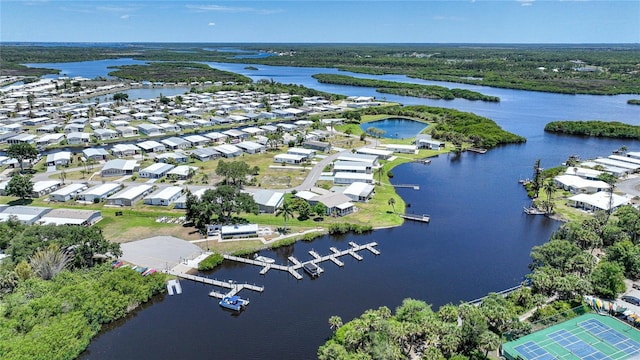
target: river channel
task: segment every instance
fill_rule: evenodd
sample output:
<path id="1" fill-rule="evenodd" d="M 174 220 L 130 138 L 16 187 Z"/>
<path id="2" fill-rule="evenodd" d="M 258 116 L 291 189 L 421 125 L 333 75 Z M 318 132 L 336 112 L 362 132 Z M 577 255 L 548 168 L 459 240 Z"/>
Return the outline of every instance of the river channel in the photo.
<path id="1" fill-rule="evenodd" d="M 377 230 L 367 235 L 326 236 L 309 243 L 298 243 L 293 246 L 263 253 L 284 264 L 288 256 L 293 255 L 302 260 L 310 259 L 308 251 L 314 249 L 322 255 L 329 253 L 329 247 L 346 248 L 350 240 L 359 243 L 377 241 L 381 256 L 362 251 L 363 261 L 344 257 L 345 266 L 340 268 L 329 262 L 323 266 L 325 271 L 318 279 L 305 278 L 299 282 L 286 273 L 272 271 L 261 277 L 258 267 L 227 263 L 209 276 L 224 280 L 231 279 L 265 286 L 264 294 L 242 293 L 252 301 L 247 310 L 237 315 L 222 310 L 214 299 L 208 297 L 209 286 L 182 281 L 184 293 L 178 296 L 161 295 L 126 318 L 106 327 L 90 344 L 82 359 L 101 359 L 124 358 L 305 359 L 314 358 L 317 349 L 331 333 L 327 320 L 337 314 L 347 322 L 369 308 L 384 306 L 394 309 L 407 297 L 422 299 L 435 306 L 474 299 L 518 284 L 528 272 L 529 252 L 532 247 L 546 242 L 559 223 L 543 217 L 523 215 L 521 208 L 529 202 L 517 179 L 531 177 L 534 160 L 540 158 L 544 167 L 556 166 L 575 153 L 585 158 L 607 155 L 624 144 L 635 151 L 640 150 L 640 142 L 559 136 L 543 133 L 544 124 L 553 120 L 616 120 L 638 125 L 640 121 L 638 109 L 626 104 L 629 95 L 609 96 L 561 95 L 417 80 L 395 75 L 377 76 L 339 72 L 354 76 L 465 88 L 500 97 L 501 103 L 486 103 L 463 100 L 443 101 L 378 94 L 372 89 L 317 83 L 310 75 L 317 73 L 339 73 L 336 69 L 255 66 L 258 70 L 245 70 L 250 64 L 227 64 L 209 63 L 214 67 L 247 75 L 255 79 L 272 79 L 279 82 L 300 84 L 320 90 L 348 95 L 374 96 L 402 103 L 449 107 L 489 117 L 507 130 L 526 137 L 528 143 L 501 147 L 484 154 L 441 155 L 429 165 L 414 163 L 405 164 L 393 169 L 395 184 L 420 184 L 420 190 L 398 189 L 398 193 L 410 205 L 408 212 L 431 214 L 430 224 L 407 222 L 400 227 Z M 73 63 L 45 65 L 64 69 L 70 75 L 76 73 Z M 95 76 L 103 73 L 104 62 L 96 62 Z M 84 68 L 83 76 L 92 77 Z"/>

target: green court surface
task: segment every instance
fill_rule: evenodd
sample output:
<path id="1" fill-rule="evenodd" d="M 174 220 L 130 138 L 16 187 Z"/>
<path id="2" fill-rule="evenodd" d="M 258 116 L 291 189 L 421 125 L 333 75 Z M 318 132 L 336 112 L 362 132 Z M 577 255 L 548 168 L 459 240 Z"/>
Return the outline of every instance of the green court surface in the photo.
<path id="1" fill-rule="evenodd" d="M 623 322 L 609 316 L 593 314 L 586 314 L 539 331 L 502 345 L 503 356 L 510 360 L 551 360 L 555 359 L 578 360 L 607 360 L 640 359 L 640 331 Z"/>

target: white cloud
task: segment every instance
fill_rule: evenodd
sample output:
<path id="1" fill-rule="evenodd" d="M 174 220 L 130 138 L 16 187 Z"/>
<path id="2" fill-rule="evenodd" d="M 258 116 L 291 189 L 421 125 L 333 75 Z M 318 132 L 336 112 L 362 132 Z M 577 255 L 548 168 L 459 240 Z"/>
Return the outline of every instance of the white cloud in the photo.
<path id="1" fill-rule="evenodd" d="M 208 26 L 214 26 L 217 24 L 214 22 L 210 22 L 209 21 Z"/>
<path id="2" fill-rule="evenodd" d="M 120 19 L 127 19 L 131 16 L 129 14 L 125 14 L 121 16 L 120 15 Z"/>
<path id="3" fill-rule="evenodd" d="M 248 7 L 236 7 L 216 5 L 186 5 L 187 8 L 194 11 L 201 12 L 211 11 L 231 13 L 253 13 L 257 14 L 266 15 L 278 13 L 284 11 L 280 9 L 263 9 Z"/>
<path id="4" fill-rule="evenodd" d="M 532 6 L 535 0 L 515 0 L 521 4 L 521 6 Z"/>

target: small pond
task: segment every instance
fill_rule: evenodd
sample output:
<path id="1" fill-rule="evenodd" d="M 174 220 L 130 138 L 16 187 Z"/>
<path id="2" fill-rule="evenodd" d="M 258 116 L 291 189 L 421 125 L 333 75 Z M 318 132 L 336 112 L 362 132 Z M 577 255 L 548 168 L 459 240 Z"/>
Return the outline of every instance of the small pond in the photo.
<path id="1" fill-rule="evenodd" d="M 366 132 L 368 128 L 374 127 L 385 132 L 382 138 L 388 138 L 401 139 L 414 137 L 428 126 L 427 124 L 409 119 L 395 118 L 387 118 L 387 119 L 365 123 L 360 126 Z"/>

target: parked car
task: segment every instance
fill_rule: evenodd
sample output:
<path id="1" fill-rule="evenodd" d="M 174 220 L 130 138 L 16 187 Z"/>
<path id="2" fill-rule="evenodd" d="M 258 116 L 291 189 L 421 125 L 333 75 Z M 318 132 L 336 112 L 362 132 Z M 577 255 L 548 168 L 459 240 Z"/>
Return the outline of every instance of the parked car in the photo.
<path id="1" fill-rule="evenodd" d="M 632 296 L 626 295 L 621 297 L 622 300 L 629 303 L 640 306 L 640 298 L 639 298 Z"/>
<path id="2" fill-rule="evenodd" d="M 633 283 L 632 286 L 634 289 L 639 289 L 640 291 L 640 284 L 636 283 Z"/>

